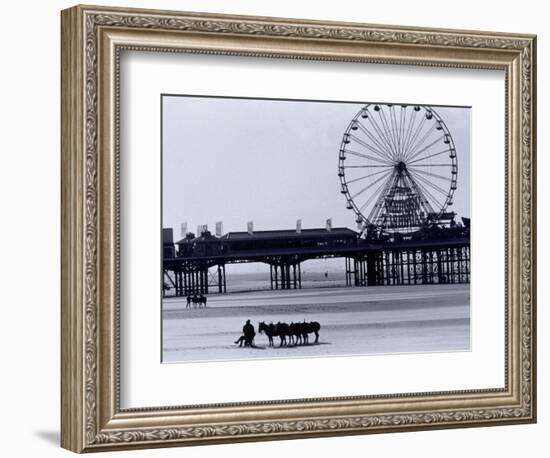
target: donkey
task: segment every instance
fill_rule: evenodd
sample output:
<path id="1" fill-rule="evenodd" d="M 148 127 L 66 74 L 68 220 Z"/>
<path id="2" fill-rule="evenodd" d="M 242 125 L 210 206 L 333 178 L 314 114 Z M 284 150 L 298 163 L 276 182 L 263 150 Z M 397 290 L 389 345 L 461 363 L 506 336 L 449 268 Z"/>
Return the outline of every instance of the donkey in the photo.
<path id="1" fill-rule="evenodd" d="M 276 334 L 274 335 L 278 335 L 280 339 L 280 346 L 287 345 L 287 337 L 289 334 L 289 325 L 286 323 L 282 322 L 278 322 L 276 325 Z"/>
<path id="2" fill-rule="evenodd" d="M 301 325 L 301 329 L 303 341 L 304 344 L 308 344 L 308 334 L 310 333 L 314 333 L 315 335 L 315 342 L 313 343 L 318 343 L 319 338 L 320 324 L 320 323 L 315 321 L 311 322 L 307 322 L 306 324 L 305 320 Z"/>
<path id="3" fill-rule="evenodd" d="M 261 333 L 265 333 L 268 338 L 269 344 L 267 345 L 271 347 L 274 346 L 273 341 L 273 336 L 275 332 L 275 326 L 272 322 L 268 325 L 267 326 L 265 322 L 259 322 L 258 325 L 258 331 L 261 335 Z"/>
<path id="4" fill-rule="evenodd" d="M 200 295 L 194 294 L 193 296 L 189 295 L 187 297 L 186 308 L 190 308 L 192 302 L 195 308 L 198 306 L 200 308 L 202 304 L 206 309 L 207 299 L 208 298 L 201 294 Z"/>
<path id="5" fill-rule="evenodd" d="M 293 345 L 297 345 L 302 343 L 302 323 L 297 323 L 291 322 L 290 326 L 289 327 L 289 344 Z"/>
<path id="6" fill-rule="evenodd" d="M 278 335 L 280 339 L 280 346 L 287 345 L 287 339 L 286 339 L 289 334 L 289 326 L 287 323 L 283 323 L 279 322 L 276 324 L 271 323 L 268 325 L 264 322 L 259 322 L 258 327 L 258 333 L 265 333 L 268 338 L 269 342 L 269 346 L 274 346 L 273 337 Z"/>

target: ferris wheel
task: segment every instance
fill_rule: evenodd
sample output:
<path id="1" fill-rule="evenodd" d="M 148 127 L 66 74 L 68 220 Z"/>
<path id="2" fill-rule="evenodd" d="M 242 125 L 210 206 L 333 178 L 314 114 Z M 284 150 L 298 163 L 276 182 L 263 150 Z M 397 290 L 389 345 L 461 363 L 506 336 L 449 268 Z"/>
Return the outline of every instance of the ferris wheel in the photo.
<path id="1" fill-rule="evenodd" d="M 355 212 L 357 225 L 364 230 L 377 229 L 389 234 L 411 234 L 427 224 L 449 218 L 448 208 L 452 203 L 453 195 L 457 187 L 458 162 L 454 140 L 440 115 L 430 106 L 394 104 L 366 104 L 354 117 L 344 133 L 340 148 L 338 174 L 341 184 L 341 192 L 347 200 L 347 208 Z"/>

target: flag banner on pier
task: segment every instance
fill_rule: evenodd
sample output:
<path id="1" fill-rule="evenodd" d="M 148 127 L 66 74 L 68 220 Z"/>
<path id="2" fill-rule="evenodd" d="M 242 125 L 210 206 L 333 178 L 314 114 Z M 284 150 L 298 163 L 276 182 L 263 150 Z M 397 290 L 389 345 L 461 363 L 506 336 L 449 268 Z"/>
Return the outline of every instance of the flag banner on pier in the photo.
<path id="1" fill-rule="evenodd" d="M 221 221 L 217 222 L 216 221 L 216 226 L 215 231 L 216 237 L 221 237 L 223 234 L 223 222 Z"/>

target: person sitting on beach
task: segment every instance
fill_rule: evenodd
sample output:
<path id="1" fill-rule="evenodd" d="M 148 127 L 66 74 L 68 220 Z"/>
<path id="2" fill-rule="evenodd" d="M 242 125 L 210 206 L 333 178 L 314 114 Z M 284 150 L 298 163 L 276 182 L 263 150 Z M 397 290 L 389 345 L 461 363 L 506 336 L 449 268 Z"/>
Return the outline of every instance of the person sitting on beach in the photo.
<path id="1" fill-rule="evenodd" d="M 250 322 L 250 320 L 247 320 L 245 325 L 244 325 L 242 330 L 243 334 L 243 335 L 238 338 L 234 343 L 239 345 L 241 348 L 244 342 L 244 346 L 252 346 L 255 333 L 254 327 Z"/>

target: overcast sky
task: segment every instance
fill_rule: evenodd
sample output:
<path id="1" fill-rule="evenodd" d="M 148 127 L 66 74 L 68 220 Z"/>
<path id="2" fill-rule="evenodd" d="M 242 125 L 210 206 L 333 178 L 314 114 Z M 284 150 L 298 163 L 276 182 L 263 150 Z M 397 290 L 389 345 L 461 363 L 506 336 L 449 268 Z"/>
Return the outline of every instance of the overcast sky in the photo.
<path id="1" fill-rule="evenodd" d="M 332 218 L 333 226 L 356 228 L 354 212 L 346 209 L 346 199 L 340 192 L 340 184 L 337 174 L 339 149 L 342 136 L 351 120 L 365 103 L 353 103 L 236 99 L 178 96 L 162 96 L 163 114 L 162 138 L 163 154 L 163 227 L 173 227 L 175 239 L 179 239 L 181 222 L 187 222 L 190 231 L 195 232 L 198 224 L 206 224 L 213 233 L 216 221 L 223 221 L 223 231 L 246 231 L 247 222 L 253 220 L 255 230 L 293 229 L 299 217 L 304 228 L 324 227 L 326 218 Z M 470 109 L 462 107 L 434 107 L 446 124 L 455 142 L 458 160 L 458 181 L 453 206 L 448 208 L 461 216 L 470 217 Z"/>

